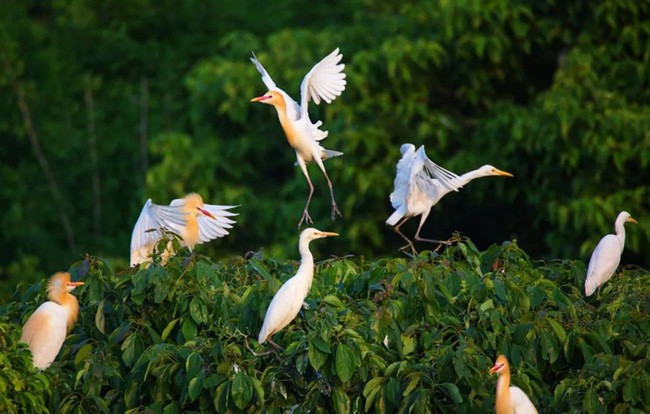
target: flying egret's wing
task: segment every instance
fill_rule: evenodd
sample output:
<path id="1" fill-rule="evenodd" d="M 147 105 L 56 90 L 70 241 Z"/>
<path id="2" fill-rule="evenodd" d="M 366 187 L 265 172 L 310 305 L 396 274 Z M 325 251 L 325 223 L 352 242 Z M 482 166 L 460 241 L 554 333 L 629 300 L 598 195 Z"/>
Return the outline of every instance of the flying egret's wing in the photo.
<path id="1" fill-rule="evenodd" d="M 146 257 L 150 249 L 157 243 L 161 236 L 160 231 L 161 228 L 166 228 L 180 235 L 186 222 L 185 215 L 187 214 L 182 211 L 182 206 L 162 206 L 153 204 L 149 198 L 144 206 L 132 232 L 131 245 L 131 265 L 134 265 L 141 261 L 137 258 Z"/>
<path id="2" fill-rule="evenodd" d="M 345 88 L 346 83 L 345 79 L 346 75 L 343 72 L 345 65 L 339 63 L 342 57 L 337 47 L 335 50 L 314 66 L 304 78 L 301 85 L 301 117 L 307 115 L 307 108 L 309 100 L 313 99 L 316 104 L 320 104 L 321 99 L 330 104 Z"/>
<path id="3" fill-rule="evenodd" d="M 396 174 L 394 182 L 394 190 L 390 195 L 390 200 L 393 208 L 397 209 L 405 202 L 408 190 L 408 187 L 411 175 L 411 171 L 416 147 L 411 144 L 404 144 L 402 147 L 402 157 L 397 164 L 396 170 Z"/>
<path id="4" fill-rule="evenodd" d="M 262 80 L 269 90 L 273 90 L 278 88 L 277 87 L 275 83 L 262 65 L 257 59 L 254 53 L 251 54 L 253 55 L 250 59 L 255 65 L 258 71 L 262 76 Z"/>
<path id="5" fill-rule="evenodd" d="M 428 177 L 436 179 L 442 186 L 450 191 L 458 191 L 459 188 L 462 188 L 462 185 L 456 184 L 454 182 L 458 177 L 456 174 L 445 169 L 430 160 L 426 155 L 424 146 L 421 146 L 416 153 L 416 158 L 421 160 L 423 168 L 416 173 L 424 172 Z"/>
<path id="6" fill-rule="evenodd" d="M 533 404 L 526 394 L 519 388 L 515 386 L 511 386 L 510 389 L 511 398 L 511 402 L 514 407 L 514 414 L 538 414 L 538 412 Z"/>
<path id="7" fill-rule="evenodd" d="M 585 285 L 590 287 L 590 292 L 586 292 L 589 297 L 598 286 L 600 286 L 610 279 L 619 265 L 623 247 L 617 237 L 610 233 L 602 238 L 592 253 L 588 267 Z"/>
<path id="8" fill-rule="evenodd" d="M 229 206 L 204 204 L 203 208 L 212 214 L 216 219 L 211 218 L 202 214 L 198 214 L 198 221 L 200 244 L 226 235 L 230 233 L 225 229 L 230 229 L 235 222 L 235 221 L 228 218 L 239 214 L 227 210 L 238 207 L 239 206 Z"/>

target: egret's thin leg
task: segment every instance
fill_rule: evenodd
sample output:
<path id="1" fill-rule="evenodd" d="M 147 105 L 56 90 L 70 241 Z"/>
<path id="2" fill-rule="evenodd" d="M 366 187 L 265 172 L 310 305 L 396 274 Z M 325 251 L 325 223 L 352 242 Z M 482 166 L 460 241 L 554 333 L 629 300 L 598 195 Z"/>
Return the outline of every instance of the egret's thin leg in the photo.
<path id="1" fill-rule="evenodd" d="M 297 156 L 297 160 L 300 167 L 303 173 L 307 180 L 310 190 L 303 214 L 298 224 L 298 228 L 300 228 L 304 220 L 307 224 L 314 223 L 310 216 L 308 212 L 309 205 L 314 191 L 314 187 L 311 181 L 307 171 L 306 165 L 301 156 Z"/>
<path id="2" fill-rule="evenodd" d="M 447 241 L 438 240 L 421 238 L 419 235 L 420 230 L 429 214 L 430 210 L 428 210 L 423 213 L 417 230 L 415 236 L 415 240 L 420 241 L 434 243 L 440 244 L 451 245 L 451 242 Z"/>
<path id="3" fill-rule="evenodd" d="M 326 170 L 320 157 L 315 156 L 314 159 L 317 164 L 325 175 L 330 192 L 331 197 L 332 215 L 332 220 L 335 220 L 336 214 L 342 217 L 342 215 L 338 208 L 334 197 L 333 188 L 331 181 L 328 176 Z"/>
<path id="4" fill-rule="evenodd" d="M 414 256 L 416 256 L 417 252 L 411 240 L 401 233 L 400 228 L 410 217 L 411 216 L 406 216 L 408 217 L 404 217 L 394 228 L 394 231 L 398 234 L 405 240 L 406 240 L 408 244 L 399 249 L 402 250 L 408 247 L 410 247 Z"/>
<path id="5" fill-rule="evenodd" d="M 271 338 L 270 335 L 267 339 L 267 342 L 272 345 L 275 349 L 281 352 L 284 352 L 284 349 L 280 346 L 275 343 Z"/>

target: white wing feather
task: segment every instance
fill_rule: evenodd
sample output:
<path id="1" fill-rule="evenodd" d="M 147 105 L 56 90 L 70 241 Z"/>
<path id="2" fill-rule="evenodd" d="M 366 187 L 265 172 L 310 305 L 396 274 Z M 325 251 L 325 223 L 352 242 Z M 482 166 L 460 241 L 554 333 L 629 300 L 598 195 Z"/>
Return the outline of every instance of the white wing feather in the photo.
<path id="1" fill-rule="evenodd" d="M 585 282 L 586 295 L 589 296 L 600 286 L 606 282 L 612 277 L 620 262 L 623 247 L 617 237 L 611 233 L 602 238 L 594 250 L 590 259 L 587 272 L 587 276 Z"/>
<path id="2" fill-rule="evenodd" d="M 411 172 L 411 168 L 414 160 L 415 147 L 411 144 L 404 144 L 403 146 L 402 157 L 397 164 L 396 171 L 396 176 L 394 182 L 394 190 L 390 195 L 390 200 L 394 209 L 397 209 L 404 204 L 406 199 Z"/>
<path id="3" fill-rule="evenodd" d="M 344 91 L 346 85 L 344 69 L 345 65 L 339 63 L 343 56 L 339 52 L 339 47 L 335 50 L 316 64 L 304 78 L 301 84 L 301 116 L 305 116 L 307 112 L 308 103 L 311 98 L 318 105 L 323 100 L 329 104 Z"/>
<path id="4" fill-rule="evenodd" d="M 515 386 L 510 387 L 511 402 L 513 406 L 514 410 L 514 414 L 538 414 L 538 412 L 533 404 L 526 394 L 519 388 Z"/>
<path id="5" fill-rule="evenodd" d="M 298 120 L 300 109 L 296 101 L 295 101 L 285 92 L 277 86 L 268 73 L 256 57 L 254 53 L 251 53 L 254 55 L 250 59 L 255 65 L 258 71 L 262 76 L 262 80 L 264 84 L 265 84 L 269 91 L 274 90 L 280 92 L 283 96 L 285 100 L 286 105 L 287 117 L 292 120 Z"/>
<path id="6" fill-rule="evenodd" d="M 413 172 L 415 174 L 425 173 L 427 178 L 437 179 L 441 185 L 451 191 L 459 191 L 457 190 L 463 186 L 459 185 L 455 185 L 453 182 L 458 176 L 454 173 L 447 170 L 441 167 L 429 159 L 426 155 L 424 146 L 421 146 L 416 153 L 416 157 L 421 160 L 423 166 L 417 165 L 418 170 Z"/>
<path id="7" fill-rule="evenodd" d="M 228 211 L 228 210 L 239 206 L 229 206 L 204 204 L 203 208 L 210 212 L 216 219 L 211 218 L 201 214 L 198 215 L 199 238 L 199 243 L 203 243 L 226 235 L 230 233 L 225 229 L 230 229 L 236 221 L 235 221 L 228 218 L 239 214 Z"/>
<path id="8" fill-rule="evenodd" d="M 186 222 L 185 215 L 187 214 L 181 211 L 181 206 L 177 205 L 171 206 L 162 206 L 153 204 L 149 198 L 144 206 L 132 232 L 131 245 L 131 264 L 132 266 L 141 262 L 148 256 L 155 245 L 161 238 L 160 228 L 165 228 L 174 232 L 180 235 Z"/>

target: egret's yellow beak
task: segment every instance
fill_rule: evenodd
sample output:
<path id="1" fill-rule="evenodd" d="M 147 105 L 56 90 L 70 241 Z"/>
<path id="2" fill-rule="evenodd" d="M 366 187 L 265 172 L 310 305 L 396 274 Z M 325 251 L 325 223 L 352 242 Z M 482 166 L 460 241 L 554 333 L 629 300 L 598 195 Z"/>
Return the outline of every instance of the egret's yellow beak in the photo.
<path id="1" fill-rule="evenodd" d="M 216 220 L 216 217 L 208 211 L 199 207 L 197 207 L 197 210 L 201 212 L 203 214 L 211 218 Z"/>
<path id="2" fill-rule="evenodd" d="M 322 237 L 337 236 L 339 236 L 339 234 L 334 232 L 319 232 L 318 235 Z"/>
<path id="3" fill-rule="evenodd" d="M 502 363 L 497 363 L 491 368 L 489 372 L 492 374 L 499 370 L 499 369 L 503 367 L 504 364 Z"/>
<path id="4" fill-rule="evenodd" d="M 630 217 L 625 221 L 630 222 L 636 224 L 638 224 L 637 220 L 633 219 L 635 218 Z"/>
<path id="5" fill-rule="evenodd" d="M 259 96 L 252 99 L 251 100 L 250 102 L 262 102 L 271 98 L 273 96 L 263 95 L 261 96 Z"/>
<path id="6" fill-rule="evenodd" d="M 71 286 L 75 287 L 80 286 L 86 284 L 83 282 L 67 282 L 66 284 L 67 286 Z"/>
<path id="7" fill-rule="evenodd" d="M 495 174 L 499 176 L 502 176 L 513 177 L 513 174 L 512 174 L 508 172 L 496 169 L 495 170 Z"/>

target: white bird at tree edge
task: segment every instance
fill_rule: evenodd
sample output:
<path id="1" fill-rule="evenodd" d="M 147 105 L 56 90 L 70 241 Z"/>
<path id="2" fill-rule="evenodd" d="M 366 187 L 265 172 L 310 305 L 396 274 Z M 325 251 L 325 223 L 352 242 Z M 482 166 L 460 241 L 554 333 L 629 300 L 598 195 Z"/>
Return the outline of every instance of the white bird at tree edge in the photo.
<path id="1" fill-rule="evenodd" d="M 603 237 L 599 242 L 593 252 L 589 262 L 585 283 L 585 295 L 589 296 L 593 294 L 595 290 L 599 288 L 613 276 L 620 262 L 625 243 L 625 223 L 628 222 L 638 224 L 636 220 L 632 218 L 628 212 L 623 211 L 619 213 L 615 222 L 615 234 L 609 234 Z"/>
<path id="2" fill-rule="evenodd" d="M 434 243 L 447 244 L 445 241 L 421 238 L 419 234 L 422 227 L 432 208 L 436 204 L 447 194 L 452 191 L 456 191 L 469 182 L 479 177 L 492 176 L 503 176 L 512 177 L 512 174 L 498 169 L 490 165 L 485 165 L 477 169 L 459 176 L 439 166 L 427 157 L 424 146 L 421 146 L 416 152 L 414 144 L 407 143 L 402 145 L 400 149 L 402 156 L 397 165 L 394 183 L 394 190 L 390 195 L 391 204 L 395 210 L 391 216 L 386 220 L 386 224 L 393 226 L 395 230 L 408 244 L 400 249 L 411 248 L 413 255 L 417 254 L 413 243 L 399 229 L 409 218 L 422 215 L 415 236 L 415 240 Z"/>
<path id="3" fill-rule="evenodd" d="M 83 282 L 72 282 L 69 272 L 59 272 L 52 276 L 47 288 L 49 300 L 40 305 L 23 326 L 21 337 L 21 341 L 27 343 L 32 353 L 34 366 L 39 369 L 44 369 L 51 365 L 59 352 L 65 340 L 67 334 L 77 320 L 79 307 L 77 298 L 69 293 L 79 286 L 83 285 Z"/>
<path id="4" fill-rule="evenodd" d="M 311 287 L 314 275 L 314 260 L 309 248 L 310 241 L 317 239 L 334 236 L 338 236 L 338 234 L 333 232 L 325 232 L 312 228 L 307 228 L 301 232 L 299 239 L 299 251 L 301 255 L 301 261 L 297 273 L 282 285 L 273 298 L 267 309 L 263 324 L 258 337 L 258 342 L 261 344 L 268 340 L 274 347 L 279 348 L 272 340 L 271 336 L 285 327 L 297 316 L 304 301 Z"/>
<path id="5" fill-rule="evenodd" d="M 346 83 L 343 71 L 345 65 L 339 63 L 342 57 L 337 48 L 313 67 L 304 78 L 301 84 L 301 102 L 300 106 L 285 92 L 276 85 L 254 54 L 251 59 L 262 76 L 262 80 L 269 90 L 263 95 L 252 99 L 251 102 L 258 102 L 274 106 L 289 145 L 295 150 L 297 162 L 307 180 L 309 187 L 309 195 L 301 218 L 298 227 L 304 222 L 313 223 L 308 211 L 314 188 L 309 176 L 306 164 L 313 160 L 322 171 L 327 181 L 331 198 L 331 211 L 332 221 L 337 215 L 342 216 L 337 206 L 334 195 L 332 183 L 323 164 L 323 160 L 342 155 L 341 152 L 324 149 L 318 142 L 327 137 L 328 132 L 319 129 L 323 122 L 312 123 L 309 117 L 308 108 L 308 101 L 312 100 L 319 105 L 322 99 L 329 104 L 344 91 Z"/>
<path id="6" fill-rule="evenodd" d="M 151 198 L 147 200 L 133 229 L 131 241 L 131 266 L 148 261 L 158 243 L 161 239 L 163 230 L 171 231 L 182 237 L 182 244 L 192 250 L 194 246 L 230 234 L 227 230 L 231 228 L 235 221 L 228 218 L 238 214 L 228 211 L 238 206 L 205 204 L 199 194 L 191 193 L 180 199 L 175 199 L 168 206 L 153 204 Z M 172 253 L 171 241 L 163 253 L 163 264 Z"/>
<path id="7" fill-rule="evenodd" d="M 495 414 L 538 414 L 537 410 L 525 392 L 516 386 L 510 386 L 510 373 L 509 362 L 505 356 L 500 355 L 495 362 L 494 366 L 490 369 L 490 373 L 495 373 L 499 375 L 496 387 L 495 410 Z"/>

